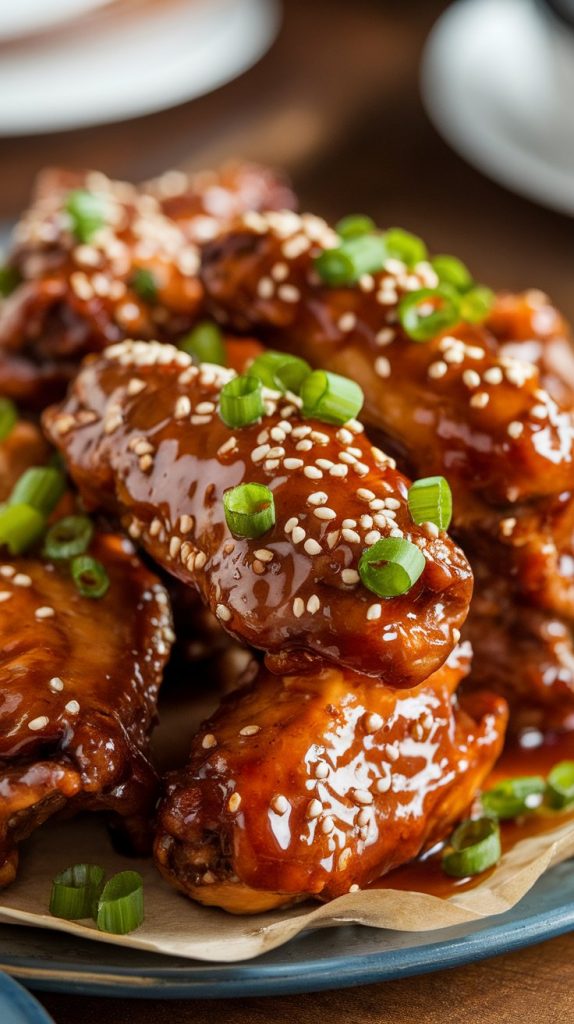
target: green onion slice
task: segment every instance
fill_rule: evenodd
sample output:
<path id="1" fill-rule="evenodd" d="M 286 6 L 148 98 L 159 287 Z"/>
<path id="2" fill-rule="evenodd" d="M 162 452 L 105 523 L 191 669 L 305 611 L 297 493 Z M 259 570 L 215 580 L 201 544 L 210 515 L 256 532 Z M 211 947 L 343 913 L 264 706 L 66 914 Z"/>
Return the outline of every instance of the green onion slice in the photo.
<path id="1" fill-rule="evenodd" d="M 59 519 L 47 532 L 44 545 L 44 553 L 48 558 L 59 559 L 68 559 L 82 554 L 87 550 L 93 535 L 93 523 L 86 515 L 71 515 Z"/>
<path id="2" fill-rule="evenodd" d="M 376 232 L 376 226 L 373 220 L 369 216 L 358 214 L 352 214 L 343 218 L 336 224 L 335 229 L 339 236 L 345 240 Z"/>
<path id="3" fill-rule="evenodd" d="M 136 871 L 127 870 L 117 873 L 105 884 L 98 900 L 95 918 L 99 930 L 115 934 L 127 934 L 140 926 L 144 919 L 144 904 L 143 881 L 142 876 Z"/>
<path id="4" fill-rule="evenodd" d="M 89 242 L 97 230 L 105 224 L 105 206 L 101 197 L 84 189 L 77 189 L 70 192 L 67 199 L 66 209 L 71 219 L 73 232 L 77 239 L 84 243 Z"/>
<path id="5" fill-rule="evenodd" d="M 302 414 L 331 424 L 342 425 L 359 414 L 363 405 L 364 397 L 361 387 L 355 382 L 345 377 L 322 370 L 316 370 L 308 375 L 303 381 L 300 392 L 302 400 Z"/>
<path id="6" fill-rule="evenodd" d="M 53 916 L 69 920 L 73 920 L 93 917 L 96 911 L 97 903 L 103 888 L 105 872 L 101 866 L 90 864 L 76 864 L 59 873 L 53 880 L 49 908 Z"/>
<path id="7" fill-rule="evenodd" d="M 7 398 L 0 398 L 0 441 L 5 440 L 11 432 L 15 425 L 18 419 L 18 413 L 14 402 Z"/>
<path id="8" fill-rule="evenodd" d="M 500 832 L 498 824 L 492 817 L 483 817 L 478 819 L 470 819 L 459 825 L 452 835 L 450 841 L 450 849 L 443 855 L 442 864 L 444 872 L 452 877 L 461 878 L 478 874 L 497 864 L 501 856 Z"/>
<path id="9" fill-rule="evenodd" d="M 545 789 L 545 783 L 543 778 L 539 776 L 525 776 L 502 781 L 489 790 L 482 794 L 481 800 L 483 809 L 487 814 L 501 820 L 512 819 L 534 810 L 540 806 Z"/>
<path id="10" fill-rule="evenodd" d="M 45 467 L 32 467 L 25 471 L 14 486 L 8 501 L 8 505 L 26 504 L 36 509 L 44 515 L 49 516 L 58 503 L 65 490 L 66 484 L 64 473 L 55 468 L 47 466 Z"/>
<path id="11" fill-rule="evenodd" d="M 554 809 L 563 809 L 570 805 L 574 802 L 574 761 L 570 760 L 565 760 L 556 764 L 550 772 L 547 778 L 546 798 L 548 805 Z"/>
<path id="12" fill-rule="evenodd" d="M 154 274 L 148 268 L 137 268 L 132 276 L 131 283 L 134 291 L 145 301 L 149 303 L 154 303 L 157 299 L 158 288 Z"/>
<path id="13" fill-rule="evenodd" d="M 321 279 L 330 286 L 340 286 L 351 285 L 357 282 L 362 275 L 382 270 L 388 254 L 383 235 L 363 234 L 358 236 L 343 240 L 340 246 L 325 250 L 315 259 L 314 266 Z"/>
<path id="14" fill-rule="evenodd" d="M 408 493 L 408 506 L 413 521 L 418 524 L 432 522 L 441 530 L 446 530 L 450 524 L 452 516 L 452 495 L 450 487 L 446 479 L 442 475 L 419 479 L 412 484 Z"/>
<path id="15" fill-rule="evenodd" d="M 179 343 L 179 348 L 191 356 L 195 363 L 209 363 L 227 366 L 227 354 L 222 333 L 218 326 L 214 322 L 206 321 L 195 326 Z"/>
<path id="16" fill-rule="evenodd" d="M 425 558 L 418 547 L 404 538 L 387 537 L 381 539 L 362 552 L 358 569 L 362 582 L 366 588 L 383 598 L 392 598 L 408 592 L 420 577 L 425 567 Z"/>
<path id="17" fill-rule="evenodd" d="M 248 371 L 250 376 L 258 378 L 265 386 L 283 392 L 290 391 L 298 395 L 304 380 L 311 374 L 311 368 L 307 362 L 301 358 L 284 353 L 271 350 L 257 356 L 250 366 Z"/>
<path id="18" fill-rule="evenodd" d="M 36 509 L 26 504 L 12 504 L 4 507 L 0 512 L 0 548 L 6 547 L 11 554 L 18 555 L 24 552 L 39 540 L 44 531 L 46 523 L 44 515 Z"/>
<path id="19" fill-rule="evenodd" d="M 275 508 L 273 495 L 269 488 L 259 483 L 243 483 L 225 492 L 223 498 L 226 522 L 231 532 L 237 537 L 257 538 L 270 530 L 275 525 Z"/>
<path id="20" fill-rule="evenodd" d="M 492 307 L 494 300 L 494 293 L 488 288 L 484 286 L 475 286 L 460 298 L 460 314 L 462 319 L 467 322 L 474 323 L 480 323 L 487 317 Z"/>
<path id="21" fill-rule="evenodd" d="M 473 279 L 471 273 L 463 262 L 457 258 L 453 256 L 445 254 L 440 254 L 431 259 L 431 264 L 435 271 L 439 279 L 440 284 L 446 284 L 453 287 L 460 293 L 466 292 L 473 286 Z"/>
<path id="22" fill-rule="evenodd" d="M 221 390 L 219 405 L 219 414 L 224 423 L 230 427 L 242 427 L 258 421 L 263 414 L 264 410 L 261 381 L 255 377 L 247 375 L 240 375 L 229 381 Z"/>
<path id="23" fill-rule="evenodd" d="M 425 244 L 419 237 L 400 228 L 391 228 L 385 232 L 384 239 L 389 257 L 397 258 L 404 262 L 408 267 L 411 267 L 427 258 L 428 252 Z"/>
<path id="24" fill-rule="evenodd" d="M 71 574 L 77 589 L 82 596 L 93 599 L 100 599 L 107 593 L 110 583 L 106 570 L 100 562 L 90 556 L 78 555 L 71 560 Z"/>
<path id="25" fill-rule="evenodd" d="M 19 270 L 15 267 L 7 264 L 0 266 L 0 296 L 5 298 L 9 296 L 16 288 L 20 284 L 22 279 Z"/>
<path id="26" fill-rule="evenodd" d="M 399 320 L 406 334 L 416 342 L 425 342 L 431 339 L 441 332 L 450 328 L 460 321 L 459 299 L 454 290 L 447 286 L 443 285 L 435 289 L 421 289 L 404 295 L 399 302 L 398 311 Z"/>

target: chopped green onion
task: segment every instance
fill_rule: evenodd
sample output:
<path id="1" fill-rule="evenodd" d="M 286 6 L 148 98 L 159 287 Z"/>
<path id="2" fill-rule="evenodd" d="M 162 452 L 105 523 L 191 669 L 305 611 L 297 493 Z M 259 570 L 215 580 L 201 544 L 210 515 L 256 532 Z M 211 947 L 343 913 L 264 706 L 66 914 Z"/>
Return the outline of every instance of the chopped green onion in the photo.
<path id="1" fill-rule="evenodd" d="M 55 468 L 47 466 L 45 467 L 32 467 L 25 471 L 15 485 L 8 500 L 8 505 L 26 504 L 36 509 L 44 515 L 49 516 L 58 503 L 65 490 L 66 483 L 64 474 Z"/>
<path id="2" fill-rule="evenodd" d="M 137 268 L 133 274 L 131 279 L 131 283 L 134 290 L 143 300 L 149 303 L 154 303 L 157 299 L 158 288 L 154 274 L 148 268 Z"/>
<path id="3" fill-rule="evenodd" d="M 0 548 L 6 547 L 12 555 L 18 555 L 24 552 L 40 539 L 45 528 L 45 517 L 37 509 L 25 504 L 12 504 L 4 507 L 0 512 Z"/>
<path id="4" fill-rule="evenodd" d="M 107 593 L 110 583 L 106 570 L 100 562 L 90 556 L 78 555 L 71 560 L 71 574 L 77 589 L 82 596 L 93 599 L 100 599 Z"/>
<path id="5" fill-rule="evenodd" d="M 144 919 L 144 905 L 143 882 L 142 876 L 138 872 L 127 870 L 115 874 L 105 885 L 99 897 L 95 919 L 99 930 L 115 934 L 127 934 L 140 926 Z"/>
<path id="6" fill-rule="evenodd" d="M 424 342 L 431 339 L 441 332 L 455 325 L 460 319 L 459 300 L 455 292 L 446 286 L 440 286 L 435 289 L 423 289 L 403 295 L 398 307 L 398 316 L 405 333 L 412 339 L 418 342 Z"/>
<path id="7" fill-rule="evenodd" d="M 242 427 L 255 422 L 260 419 L 264 411 L 261 380 L 248 375 L 240 375 L 229 381 L 221 390 L 219 405 L 219 414 L 224 423 L 230 427 Z"/>
<path id="8" fill-rule="evenodd" d="M 93 917 L 97 908 L 97 902 L 103 889 L 105 872 L 100 866 L 91 864 L 76 864 L 59 873 L 53 880 L 49 908 L 53 916 L 69 920 L 73 920 Z"/>
<path id="9" fill-rule="evenodd" d="M 258 378 L 265 386 L 281 392 L 290 391 L 298 395 L 300 392 L 302 383 L 311 372 L 309 364 L 301 358 L 277 351 L 267 351 L 255 358 L 248 371 L 249 375 Z"/>
<path id="10" fill-rule="evenodd" d="M 420 577 L 425 567 L 426 562 L 421 550 L 414 544 L 403 538 L 385 537 L 363 551 L 359 563 L 358 571 L 363 584 L 366 588 L 383 598 L 392 598 L 408 592 Z"/>
<path id="11" fill-rule="evenodd" d="M 456 828 L 450 839 L 450 849 L 443 855 L 442 864 L 444 872 L 452 877 L 461 878 L 478 874 L 497 864 L 501 856 L 500 830 L 497 822 L 492 817 L 483 817 L 478 819 L 470 819 L 465 821 Z"/>
<path id="12" fill-rule="evenodd" d="M 473 278 L 465 264 L 460 260 L 453 256 L 445 254 L 440 254 L 431 259 L 431 264 L 435 271 L 439 279 L 439 284 L 446 284 L 452 286 L 459 292 L 466 292 L 473 286 Z"/>
<path id="13" fill-rule="evenodd" d="M 400 260 L 410 267 L 426 259 L 428 254 L 426 245 L 419 237 L 408 232 L 400 228 L 391 228 L 384 233 L 384 239 L 389 256 Z"/>
<path id="14" fill-rule="evenodd" d="M 452 516 L 452 495 L 450 487 L 446 479 L 440 475 L 427 478 L 422 478 L 414 482 L 411 486 L 408 493 L 408 506 L 413 521 L 418 524 L 432 522 L 441 530 L 446 530 L 450 524 Z"/>
<path id="15" fill-rule="evenodd" d="M 501 820 L 512 819 L 537 808 L 541 804 L 546 784 L 541 776 L 525 776 L 502 781 L 482 795 L 481 800 L 485 813 Z"/>
<path id="16" fill-rule="evenodd" d="M 68 559 L 83 554 L 87 549 L 91 541 L 93 533 L 93 522 L 85 515 L 71 515 L 59 519 L 47 532 L 44 545 L 44 553 L 48 558 L 59 559 Z"/>
<path id="17" fill-rule="evenodd" d="M 0 441 L 5 440 L 11 432 L 18 419 L 18 413 L 15 405 L 9 398 L 0 398 Z"/>
<path id="18" fill-rule="evenodd" d="M 243 483 L 225 492 L 223 498 L 226 522 L 231 532 L 238 537 L 257 538 L 270 530 L 275 525 L 275 510 L 273 494 L 267 486 L 257 483 Z"/>
<path id="19" fill-rule="evenodd" d="M 550 772 L 547 778 L 546 799 L 548 804 L 554 809 L 563 809 L 574 802 L 574 761 L 570 760 L 565 760 L 556 764 Z"/>
<path id="20" fill-rule="evenodd" d="M 373 234 L 376 230 L 376 226 L 373 220 L 365 215 L 357 214 L 355 215 L 349 215 L 343 218 L 336 224 L 335 229 L 339 236 L 345 240 L 368 234 Z"/>
<path id="21" fill-rule="evenodd" d="M 341 425 L 354 418 L 360 413 L 364 400 L 363 392 L 360 386 L 349 378 L 321 370 L 316 370 L 308 375 L 304 380 L 300 391 L 303 415 L 317 419 L 330 424 Z"/>
<path id="22" fill-rule="evenodd" d="M 19 270 L 15 267 L 7 264 L 0 267 L 0 296 L 4 297 L 8 297 L 16 288 L 20 284 L 22 279 Z"/>
<path id="23" fill-rule="evenodd" d="M 381 270 L 388 255 L 383 235 L 366 234 L 343 240 L 340 246 L 325 250 L 315 259 L 314 264 L 316 271 L 324 282 L 331 286 L 340 286 L 351 285 L 358 281 L 364 274 L 371 273 Z"/>
<path id="24" fill-rule="evenodd" d="M 484 286 L 475 286 L 460 298 L 460 316 L 464 321 L 472 323 L 478 323 L 483 321 L 488 315 L 492 307 L 494 300 L 494 295 L 491 289 Z"/>
<path id="25" fill-rule="evenodd" d="M 195 363 L 209 363 L 227 366 L 227 354 L 222 333 L 218 326 L 214 322 L 206 321 L 196 325 L 179 343 L 179 348 L 191 356 Z"/>
<path id="26" fill-rule="evenodd" d="M 73 233 L 80 242 L 88 243 L 97 230 L 105 224 L 105 206 L 101 197 L 84 189 L 77 189 L 70 192 L 67 199 L 66 209 L 71 219 Z"/>

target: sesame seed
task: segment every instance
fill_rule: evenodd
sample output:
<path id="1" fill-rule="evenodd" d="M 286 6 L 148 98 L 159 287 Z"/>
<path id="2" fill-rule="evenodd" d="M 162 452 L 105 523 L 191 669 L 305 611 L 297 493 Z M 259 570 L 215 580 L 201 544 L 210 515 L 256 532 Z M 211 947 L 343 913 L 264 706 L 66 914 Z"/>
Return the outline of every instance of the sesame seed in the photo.
<path id="1" fill-rule="evenodd" d="M 1 591 L 0 594 L 0 603 L 4 602 L 8 600 L 13 596 L 12 592 L 8 591 Z"/>
<path id="2" fill-rule="evenodd" d="M 360 828 L 369 824 L 371 820 L 371 815 L 370 811 L 366 808 L 362 808 L 359 812 L 357 816 L 357 824 Z"/>
<path id="3" fill-rule="evenodd" d="M 374 366 L 377 375 L 384 379 L 390 377 L 391 373 L 391 365 L 389 359 L 384 356 L 380 356 L 376 358 Z"/>
<path id="4" fill-rule="evenodd" d="M 273 798 L 271 802 L 271 806 L 274 811 L 279 814 L 285 814 L 289 810 L 290 806 L 289 802 L 285 796 L 280 793 Z"/>
<path id="5" fill-rule="evenodd" d="M 329 474 L 334 477 L 343 478 L 347 476 L 348 472 L 348 465 L 333 465 L 329 470 Z"/>
<path id="6" fill-rule="evenodd" d="M 240 793 L 234 792 L 229 799 L 227 806 L 230 812 L 234 812 L 238 810 L 241 804 L 241 798 Z"/>
<path id="7" fill-rule="evenodd" d="M 182 543 L 181 538 L 177 536 L 173 536 L 170 540 L 169 547 L 169 554 L 171 558 L 176 558 L 179 552 Z"/>
<path id="8" fill-rule="evenodd" d="M 144 381 L 140 379 L 136 378 L 132 378 L 129 382 L 127 386 L 127 394 L 131 397 L 135 396 L 145 389 L 146 385 Z"/>
<path id="9" fill-rule="evenodd" d="M 57 677 L 52 677 L 48 683 L 49 689 L 53 692 L 61 692 L 64 688 L 64 684 L 61 678 Z"/>
<path id="10" fill-rule="evenodd" d="M 355 892 L 360 891 L 360 887 L 357 883 L 353 883 L 349 888 L 348 892 L 350 893 L 354 893 Z"/>
<path id="11" fill-rule="evenodd" d="M 360 543 L 360 538 L 359 534 L 355 531 L 351 529 L 347 528 L 342 528 L 342 535 L 343 539 L 350 543 Z"/>
<path id="12" fill-rule="evenodd" d="M 476 392 L 470 399 L 470 404 L 472 407 L 481 409 L 486 407 L 489 404 L 490 398 L 489 394 L 486 392 Z"/>
<path id="13" fill-rule="evenodd" d="M 316 459 L 316 464 L 323 470 L 330 470 L 335 464 L 329 459 L 320 457 Z"/>
<path id="14" fill-rule="evenodd" d="M 321 832 L 324 834 L 328 834 L 333 831 L 334 827 L 334 822 L 332 816 L 326 815 L 321 822 Z"/>
<path id="15" fill-rule="evenodd" d="M 257 292 L 258 296 L 264 299 L 270 298 L 274 292 L 274 284 L 271 278 L 264 277 L 259 280 L 257 287 Z"/>
<path id="16" fill-rule="evenodd" d="M 365 717 L 364 723 L 366 733 L 373 733 L 381 729 L 383 725 L 383 719 L 378 713 L 368 713 Z"/>
<path id="17" fill-rule="evenodd" d="M 375 499 L 375 493 L 365 488 L 358 488 L 356 494 L 360 499 L 368 502 Z"/>
<path id="18" fill-rule="evenodd" d="M 436 539 L 439 535 L 440 531 L 438 526 L 433 522 L 429 521 L 422 524 L 423 528 L 429 537 Z"/>
<path id="19" fill-rule="evenodd" d="M 308 538 L 305 542 L 304 547 L 305 552 L 311 556 L 320 554 L 322 550 L 321 546 L 316 540 L 312 538 Z"/>
<path id="20" fill-rule="evenodd" d="M 478 387 L 480 385 L 481 381 L 480 375 L 474 370 L 468 369 L 463 372 L 462 377 L 464 383 L 467 387 L 472 388 Z"/>
<path id="21" fill-rule="evenodd" d="M 382 611 L 382 607 L 380 603 L 374 603 L 368 607 L 366 618 L 370 621 L 375 621 L 381 618 Z"/>
<path id="22" fill-rule="evenodd" d="M 320 816 L 323 810 L 323 805 L 316 797 L 309 802 L 307 806 L 306 813 L 307 818 L 312 820 Z"/>
<path id="23" fill-rule="evenodd" d="M 519 421 L 511 421 L 508 425 L 507 432 L 510 437 L 514 439 L 518 439 L 522 435 L 524 428 L 524 424 Z"/>
<path id="24" fill-rule="evenodd" d="M 329 775 L 329 768 L 327 764 L 323 761 L 319 761 L 315 767 L 314 774 L 317 779 L 326 779 Z"/>
<path id="25" fill-rule="evenodd" d="M 31 577 L 26 574 L 21 573 L 17 573 L 13 578 L 13 584 L 17 586 L 25 587 L 29 587 L 32 585 L 32 581 Z"/>
<path id="26" fill-rule="evenodd" d="M 292 530 L 291 535 L 293 543 L 297 544 L 304 540 L 306 533 L 305 529 L 298 525 Z"/>
<path id="27" fill-rule="evenodd" d="M 300 618 L 304 614 L 305 608 L 305 603 L 300 597 L 296 597 L 293 602 L 293 613 L 296 618 Z"/>
<path id="28" fill-rule="evenodd" d="M 458 628 L 454 627 L 453 626 L 452 633 L 452 637 L 454 642 L 456 643 L 460 640 L 461 634 L 460 630 Z"/>
<path id="29" fill-rule="evenodd" d="M 294 528 L 298 525 L 298 521 L 297 517 L 292 517 L 285 523 L 284 531 L 288 534 L 292 532 Z"/>
<path id="30" fill-rule="evenodd" d="M 323 521 L 330 521 L 336 518 L 336 512 L 332 509 L 326 506 L 319 507 L 314 510 L 314 516 L 319 519 Z"/>
<path id="31" fill-rule="evenodd" d="M 291 457 L 289 458 L 285 458 L 283 462 L 285 469 L 290 470 L 295 470 L 300 468 L 304 466 L 304 461 L 300 459 Z"/>
<path id="32" fill-rule="evenodd" d="M 35 618 L 40 620 L 52 617 L 55 615 L 55 611 L 53 607 L 47 606 L 43 606 L 36 609 L 35 614 Z"/>
<path id="33" fill-rule="evenodd" d="M 48 725 L 49 720 L 47 716 L 40 716 L 28 722 L 28 728 L 32 731 L 38 731 L 44 728 Z"/>
<path id="34" fill-rule="evenodd" d="M 202 748 L 207 749 L 211 749 L 217 745 L 217 741 L 215 735 L 210 732 L 203 737 L 202 742 Z"/>
<path id="35" fill-rule="evenodd" d="M 193 518 L 186 514 L 180 516 L 179 524 L 180 532 L 186 534 L 190 532 L 193 528 Z"/>
<path id="36" fill-rule="evenodd" d="M 500 521 L 500 531 L 503 536 L 511 536 L 513 532 L 516 525 L 517 521 L 515 517 L 509 517 Z"/>
<path id="37" fill-rule="evenodd" d="M 385 327 L 379 331 L 375 336 L 375 343 L 379 346 L 385 346 L 391 343 L 395 337 L 395 333 L 393 329 L 389 327 Z"/>
<path id="38" fill-rule="evenodd" d="M 356 804 L 364 805 L 368 805 L 372 803 L 373 799 L 372 794 L 368 790 L 360 789 L 353 789 L 351 792 L 351 797 Z"/>
<path id="39" fill-rule="evenodd" d="M 255 551 L 255 557 L 265 563 L 272 561 L 274 556 L 272 551 L 268 549 L 259 549 Z"/>
<path id="40" fill-rule="evenodd" d="M 351 529 L 355 527 L 356 527 L 357 523 L 355 519 L 349 518 L 347 518 L 343 520 L 342 525 L 343 528 Z"/>
<path id="41" fill-rule="evenodd" d="M 396 762 L 399 757 L 399 751 L 397 747 L 387 743 L 386 748 L 386 754 L 390 761 Z"/>
<path id="42" fill-rule="evenodd" d="M 320 479 L 324 476 L 321 470 L 314 466 L 306 466 L 303 472 L 306 477 L 313 480 Z"/>
<path id="43" fill-rule="evenodd" d="M 380 778 L 375 782 L 375 788 L 377 792 L 382 793 L 386 792 L 390 789 L 391 783 L 391 776 L 387 775 Z"/>
<path id="44" fill-rule="evenodd" d="M 483 374 L 483 379 L 488 383 L 494 385 L 500 384 L 503 379 L 503 373 L 501 367 L 495 366 L 487 369 Z"/>
<path id="45" fill-rule="evenodd" d="M 352 853 L 349 848 L 345 848 L 339 856 L 338 861 L 338 866 L 339 870 L 344 871 L 347 867 L 349 863 L 352 858 Z"/>
<path id="46" fill-rule="evenodd" d="M 244 727 L 240 731 L 240 735 L 248 737 L 257 734 L 260 730 L 260 726 L 254 724 L 252 725 L 248 725 Z"/>
<path id="47" fill-rule="evenodd" d="M 448 369 L 447 363 L 442 360 L 438 360 L 430 364 L 428 371 L 428 376 L 433 379 L 438 379 L 442 377 L 447 373 Z"/>
<path id="48" fill-rule="evenodd" d="M 295 303 L 299 301 L 301 294 L 298 288 L 293 285 L 287 284 L 283 284 L 278 287 L 277 292 L 279 298 L 283 301 L 289 303 Z"/>
<path id="49" fill-rule="evenodd" d="M 357 320 L 355 314 L 351 312 L 346 312 L 339 318 L 338 322 L 338 326 L 341 331 L 346 332 L 352 331 L 355 328 Z"/>
<path id="50" fill-rule="evenodd" d="M 313 447 L 313 442 L 306 438 L 296 443 L 296 450 L 301 451 L 310 451 Z"/>
<path id="51" fill-rule="evenodd" d="M 316 505 L 322 505 L 328 500 L 328 496 L 325 492 L 321 491 L 317 491 L 308 496 L 307 501 L 309 504 Z"/>
<path id="52" fill-rule="evenodd" d="M 277 262 L 271 269 L 271 276 L 275 281 L 279 282 L 284 281 L 288 277 L 289 273 L 289 268 L 285 262 Z"/>
<path id="53" fill-rule="evenodd" d="M 14 576 L 16 571 L 13 566 L 9 565 L 2 565 L 0 568 L 0 576 L 6 578 L 10 578 Z"/>
<path id="54" fill-rule="evenodd" d="M 191 414 L 191 404 L 190 400 L 185 394 L 177 398 L 175 406 L 174 415 L 175 419 L 183 419 Z"/>
<path id="55" fill-rule="evenodd" d="M 73 699 L 68 702 L 65 706 L 66 711 L 71 714 L 77 714 L 80 709 L 80 705 L 78 701 Z"/>
<path id="56" fill-rule="evenodd" d="M 359 574 L 356 570 L 347 568 L 342 570 L 341 577 L 343 582 L 348 585 L 353 585 L 359 582 Z"/>
<path id="57" fill-rule="evenodd" d="M 251 460 L 256 463 L 262 461 L 266 457 L 270 450 L 269 444 L 262 444 L 257 447 L 252 451 L 251 456 Z"/>
<path id="58" fill-rule="evenodd" d="M 150 454 L 146 454 L 139 459 L 139 467 L 142 472 L 146 472 L 153 464 L 153 459 Z"/>
<path id="59" fill-rule="evenodd" d="M 548 417 L 548 411 L 547 407 L 541 404 L 537 404 L 532 407 L 531 412 L 532 416 L 539 419 L 544 419 Z"/>
<path id="60" fill-rule="evenodd" d="M 318 596 L 314 594 L 308 599 L 307 606 L 307 611 L 311 614 L 315 614 L 319 610 L 321 605 Z"/>
<path id="61" fill-rule="evenodd" d="M 364 541 L 367 546 L 372 546 L 376 543 L 381 539 L 381 534 L 379 530 L 373 529 L 368 532 L 365 536 Z"/>
<path id="62" fill-rule="evenodd" d="M 328 533 L 326 537 L 327 543 L 331 551 L 335 547 L 338 542 L 340 534 L 339 530 L 333 530 Z"/>
<path id="63" fill-rule="evenodd" d="M 216 608 L 216 613 L 217 617 L 224 621 L 228 621 L 232 618 L 231 612 L 224 604 L 219 603 Z"/>

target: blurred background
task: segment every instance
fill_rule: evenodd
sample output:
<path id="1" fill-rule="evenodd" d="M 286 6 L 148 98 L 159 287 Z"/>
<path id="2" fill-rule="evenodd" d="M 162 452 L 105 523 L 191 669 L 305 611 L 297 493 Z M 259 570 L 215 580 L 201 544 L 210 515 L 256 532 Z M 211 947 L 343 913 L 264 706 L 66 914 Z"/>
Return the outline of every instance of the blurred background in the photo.
<path id="1" fill-rule="evenodd" d="M 0 232 L 5 232 L 27 202 L 35 173 L 46 164 L 101 169 L 110 176 L 139 181 L 170 167 L 200 168 L 236 155 L 282 166 L 290 173 L 304 208 L 337 218 L 348 212 L 367 212 L 383 225 L 398 224 L 424 236 L 431 249 L 455 252 L 472 266 L 477 277 L 497 287 L 522 288 L 535 285 L 549 291 L 568 316 L 574 317 L 574 0 L 316 0 L 21 0 L 0 4 Z"/>

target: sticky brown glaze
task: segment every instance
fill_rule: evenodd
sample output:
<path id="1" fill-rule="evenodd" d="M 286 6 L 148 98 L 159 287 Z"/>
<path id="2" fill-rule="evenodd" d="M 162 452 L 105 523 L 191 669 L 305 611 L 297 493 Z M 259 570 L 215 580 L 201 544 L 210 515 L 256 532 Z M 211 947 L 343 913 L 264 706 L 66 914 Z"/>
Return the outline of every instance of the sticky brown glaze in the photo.
<path id="1" fill-rule="evenodd" d="M 416 856 L 424 846 L 444 837 L 468 808 L 501 749 L 506 715 L 505 702 L 485 693 L 464 711 L 452 695 L 468 666 L 468 653 L 459 647 L 443 668 L 416 690 L 398 691 L 329 665 L 310 673 L 279 678 L 264 672 L 251 687 L 232 695 L 200 730 L 193 744 L 189 767 L 168 777 L 166 794 L 160 806 L 155 847 L 156 864 L 167 879 L 197 901 L 237 913 L 253 913 L 310 898 L 326 901 L 365 885 Z"/>
<path id="2" fill-rule="evenodd" d="M 264 388 L 266 413 L 258 423 L 236 430 L 226 426 L 216 412 L 221 388 L 234 371 L 209 365 L 194 367 L 186 354 L 166 345 L 124 342 L 84 365 L 64 403 L 45 414 L 46 431 L 62 452 L 85 501 L 112 509 L 157 563 L 197 590 L 224 627 L 241 641 L 268 652 L 268 666 L 285 672 L 312 654 L 406 686 L 421 680 L 442 663 L 458 639 L 470 599 L 472 580 L 466 559 L 444 533 L 412 523 L 407 504 L 408 483 L 387 456 L 364 438 L 362 425 L 351 421 L 341 429 L 301 417 L 295 396 L 285 398 Z M 361 584 L 357 570 L 362 550 L 385 536 L 405 537 L 424 551 L 426 562 L 422 575 L 406 595 L 382 601 Z M 223 494 L 243 481 L 267 484 L 274 496 L 276 519 L 274 527 L 259 539 L 234 538 L 225 521 Z"/>
<path id="3" fill-rule="evenodd" d="M 293 200 L 287 186 L 269 170 L 249 165 L 236 164 L 190 177 L 172 171 L 155 181 L 152 191 L 109 179 L 98 172 L 81 173 L 51 169 L 41 174 L 33 204 L 16 227 L 9 262 L 20 274 L 22 282 L 7 300 L 0 302 L 0 391 L 29 404 L 42 406 L 62 395 L 82 356 L 128 336 L 173 340 L 182 337 L 196 321 L 201 309 L 203 292 L 197 277 L 199 262 L 197 242 L 215 232 L 248 204 L 248 208 Z M 105 223 L 86 244 L 74 238 L 66 205 L 71 189 L 84 188 L 98 195 L 105 205 Z M 142 269 L 152 274 L 157 288 L 154 297 L 141 296 L 134 283 Z"/>
<path id="4" fill-rule="evenodd" d="M 23 557 L 0 563 L 0 882 L 11 881 L 17 865 L 16 845 L 46 819 L 60 811 L 104 810 L 123 820 L 133 840 L 141 845 L 157 793 L 157 779 L 145 755 L 163 668 L 173 636 L 167 595 L 155 576 L 142 566 L 128 541 L 112 534 L 98 536 L 90 552 L 104 564 L 111 581 L 109 591 L 99 602 L 80 596 L 68 572 L 37 557 Z"/>
<path id="5" fill-rule="evenodd" d="M 532 363 L 539 367 L 543 385 L 558 402 L 571 406 L 574 401 L 574 353 L 570 330 L 563 317 L 545 293 L 536 288 L 517 294 L 504 292 L 496 296 L 495 302 L 487 321 L 487 326 L 497 339 L 501 354 Z"/>

